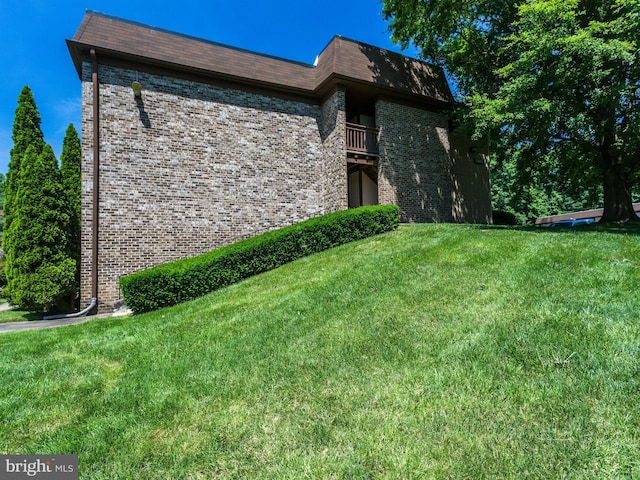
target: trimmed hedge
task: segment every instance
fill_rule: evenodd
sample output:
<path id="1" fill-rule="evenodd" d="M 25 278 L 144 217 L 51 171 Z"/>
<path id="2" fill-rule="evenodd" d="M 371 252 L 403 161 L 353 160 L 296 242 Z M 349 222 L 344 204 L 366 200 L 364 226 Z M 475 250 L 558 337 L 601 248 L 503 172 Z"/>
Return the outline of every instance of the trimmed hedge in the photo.
<path id="1" fill-rule="evenodd" d="M 399 209 L 393 205 L 378 205 L 345 210 L 310 219 L 300 223 L 231 244 L 201 255 L 160 265 L 122 277 L 119 282 L 122 294 L 127 306 L 137 313 L 150 311 L 191 300 L 249 277 L 275 268 L 297 259 L 350 242 L 393 230 L 399 225 Z"/>

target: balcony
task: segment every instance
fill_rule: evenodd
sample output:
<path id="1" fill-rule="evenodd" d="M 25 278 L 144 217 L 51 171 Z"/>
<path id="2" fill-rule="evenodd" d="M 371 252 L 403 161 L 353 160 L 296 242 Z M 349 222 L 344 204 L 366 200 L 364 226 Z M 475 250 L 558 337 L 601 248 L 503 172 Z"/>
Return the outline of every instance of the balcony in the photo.
<path id="1" fill-rule="evenodd" d="M 346 148 L 348 156 L 356 158 L 365 157 L 379 157 L 378 132 L 376 128 L 367 127 L 362 125 L 347 123 L 346 126 Z"/>

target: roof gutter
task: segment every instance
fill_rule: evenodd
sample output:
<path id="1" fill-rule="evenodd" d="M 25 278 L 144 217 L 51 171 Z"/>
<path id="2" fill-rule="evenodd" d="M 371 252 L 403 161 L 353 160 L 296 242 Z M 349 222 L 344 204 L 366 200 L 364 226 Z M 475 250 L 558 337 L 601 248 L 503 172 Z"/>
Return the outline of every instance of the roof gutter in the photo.
<path id="1" fill-rule="evenodd" d="M 68 318 L 76 318 L 87 314 L 98 305 L 98 255 L 99 207 L 99 154 L 100 149 L 99 126 L 99 95 L 98 64 L 95 49 L 91 49 L 90 53 L 92 64 L 93 113 L 93 194 L 92 217 L 92 264 L 91 287 L 91 300 L 89 305 L 81 311 L 67 314 L 62 314 L 42 317 L 45 320 L 50 320 Z"/>

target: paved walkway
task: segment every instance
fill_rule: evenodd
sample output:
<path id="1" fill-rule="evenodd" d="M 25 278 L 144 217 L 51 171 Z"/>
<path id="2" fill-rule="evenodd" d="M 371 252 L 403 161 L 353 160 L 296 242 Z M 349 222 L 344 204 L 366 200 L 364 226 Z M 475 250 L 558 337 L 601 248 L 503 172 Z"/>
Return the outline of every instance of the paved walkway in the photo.
<path id="1" fill-rule="evenodd" d="M 104 314 L 83 316 L 82 317 L 62 319 L 29 321 L 16 322 L 0 323 L 0 333 L 15 331 L 20 331 L 58 327 L 83 323 L 96 319 L 117 316 L 122 316 L 130 314 L 126 311 L 115 311 L 117 312 Z M 5 309 L 11 308 L 6 304 L 1 304 L 0 309 Z"/>

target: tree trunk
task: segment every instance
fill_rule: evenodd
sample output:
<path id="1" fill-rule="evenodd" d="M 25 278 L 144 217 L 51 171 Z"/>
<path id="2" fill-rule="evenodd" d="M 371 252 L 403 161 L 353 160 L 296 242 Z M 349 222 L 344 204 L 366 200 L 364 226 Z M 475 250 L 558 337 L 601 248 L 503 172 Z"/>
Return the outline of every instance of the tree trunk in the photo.
<path id="1" fill-rule="evenodd" d="M 631 192 L 627 182 L 626 174 L 622 165 L 612 165 L 604 174 L 603 184 L 604 202 L 604 211 L 600 222 L 614 222 L 618 223 L 633 222 L 638 222 L 640 219 L 636 214 L 633 207 Z"/>

